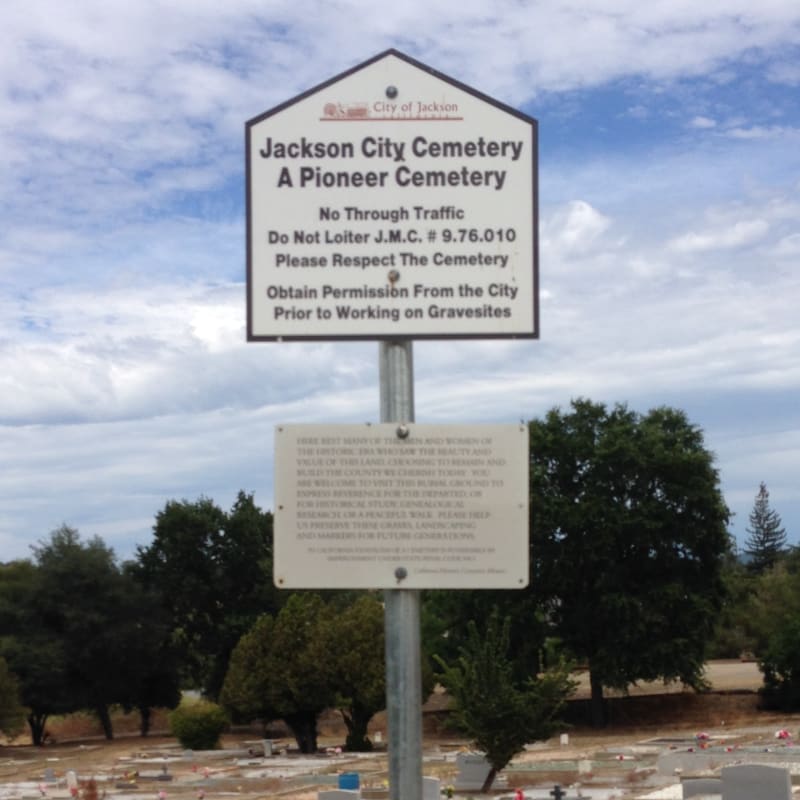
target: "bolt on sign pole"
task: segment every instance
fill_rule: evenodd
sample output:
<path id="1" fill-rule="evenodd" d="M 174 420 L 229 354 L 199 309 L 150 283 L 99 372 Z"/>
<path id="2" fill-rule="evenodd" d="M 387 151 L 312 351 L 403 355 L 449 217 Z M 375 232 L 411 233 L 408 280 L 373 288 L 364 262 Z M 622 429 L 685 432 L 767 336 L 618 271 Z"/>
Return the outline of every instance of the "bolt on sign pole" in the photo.
<path id="1" fill-rule="evenodd" d="M 422 800 L 422 708 L 420 618 L 420 590 L 398 588 L 384 590 L 385 620 L 386 683 L 389 751 L 389 783 L 391 800 Z M 413 343 L 409 341 L 381 341 L 379 347 L 379 366 L 381 422 L 396 422 L 400 425 L 414 421 L 413 370 Z M 404 566 L 398 566 L 395 575 L 400 586 L 407 573 Z"/>

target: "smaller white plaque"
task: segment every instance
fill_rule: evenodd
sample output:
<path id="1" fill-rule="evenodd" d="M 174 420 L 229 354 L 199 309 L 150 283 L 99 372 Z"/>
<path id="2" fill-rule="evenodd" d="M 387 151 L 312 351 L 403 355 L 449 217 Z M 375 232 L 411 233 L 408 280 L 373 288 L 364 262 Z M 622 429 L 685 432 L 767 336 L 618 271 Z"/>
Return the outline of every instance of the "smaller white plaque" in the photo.
<path id="1" fill-rule="evenodd" d="M 283 425 L 275 428 L 275 465 L 274 580 L 279 588 L 410 588 L 523 588 L 529 583 L 528 524 L 528 431 L 526 425 L 438 425 L 385 423 L 377 425 Z"/>

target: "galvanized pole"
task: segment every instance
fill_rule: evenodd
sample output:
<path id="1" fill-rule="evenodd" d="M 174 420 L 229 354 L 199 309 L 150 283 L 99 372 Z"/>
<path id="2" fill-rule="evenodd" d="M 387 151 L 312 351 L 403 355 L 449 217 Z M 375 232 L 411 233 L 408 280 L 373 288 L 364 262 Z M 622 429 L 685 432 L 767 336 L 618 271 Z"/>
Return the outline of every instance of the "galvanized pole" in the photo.
<path id="1" fill-rule="evenodd" d="M 420 590 L 398 588 L 384 591 L 385 615 L 386 667 L 390 800 L 422 800 L 422 705 L 420 627 Z M 381 341 L 379 358 L 381 422 L 414 422 L 413 369 L 412 341 Z M 410 565 L 398 564 L 396 574 L 400 587 Z"/>

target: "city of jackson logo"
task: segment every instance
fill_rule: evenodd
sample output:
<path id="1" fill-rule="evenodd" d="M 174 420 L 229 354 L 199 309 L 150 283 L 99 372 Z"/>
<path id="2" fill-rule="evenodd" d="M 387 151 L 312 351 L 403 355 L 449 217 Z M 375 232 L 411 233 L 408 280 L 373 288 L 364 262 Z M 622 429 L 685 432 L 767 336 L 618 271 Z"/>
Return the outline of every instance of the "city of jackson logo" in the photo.
<path id="1" fill-rule="evenodd" d="M 326 102 L 323 107 L 320 121 L 327 122 L 408 120 L 409 121 L 463 121 L 463 117 L 459 115 L 459 107 L 457 103 L 451 102 L 414 100 L 404 102 L 384 100 L 378 100 L 371 103 L 367 102 Z"/>

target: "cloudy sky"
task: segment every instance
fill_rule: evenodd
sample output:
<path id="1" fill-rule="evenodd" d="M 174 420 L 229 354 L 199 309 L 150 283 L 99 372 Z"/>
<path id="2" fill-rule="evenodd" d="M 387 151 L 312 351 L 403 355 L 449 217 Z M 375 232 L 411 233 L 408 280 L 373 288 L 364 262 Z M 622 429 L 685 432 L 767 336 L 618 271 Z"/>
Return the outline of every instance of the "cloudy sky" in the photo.
<path id="1" fill-rule="evenodd" d="M 246 343 L 245 338 L 244 122 L 391 47 L 540 120 L 541 340 L 422 342 L 414 345 L 416 412 L 418 422 L 509 422 L 532 418 L 580 396 L 644 411 L 662 403 L 682 408 L 705 432 L 741 544 L 759 482 L 765 481 L 792 543 L 800 539 L 800 8 L 795 0 L 679 0 L 576 2 L 497 0 L 412 0 L 386 5 L 353 0 L 180 0 L 135 2 L 28 0 L 0 8 L 0 455 L 0 560 L 29 556 L 29 547 L 64 522 L 104 539 L 123 558 L 149 540 L 155 515 L 168 499 L 210 497 L 228 509 L 239 489 L 253 491 L 261 507 L 272 508 L 273 428 L 276 423 L 378 421 L 377 343 Z"/>

